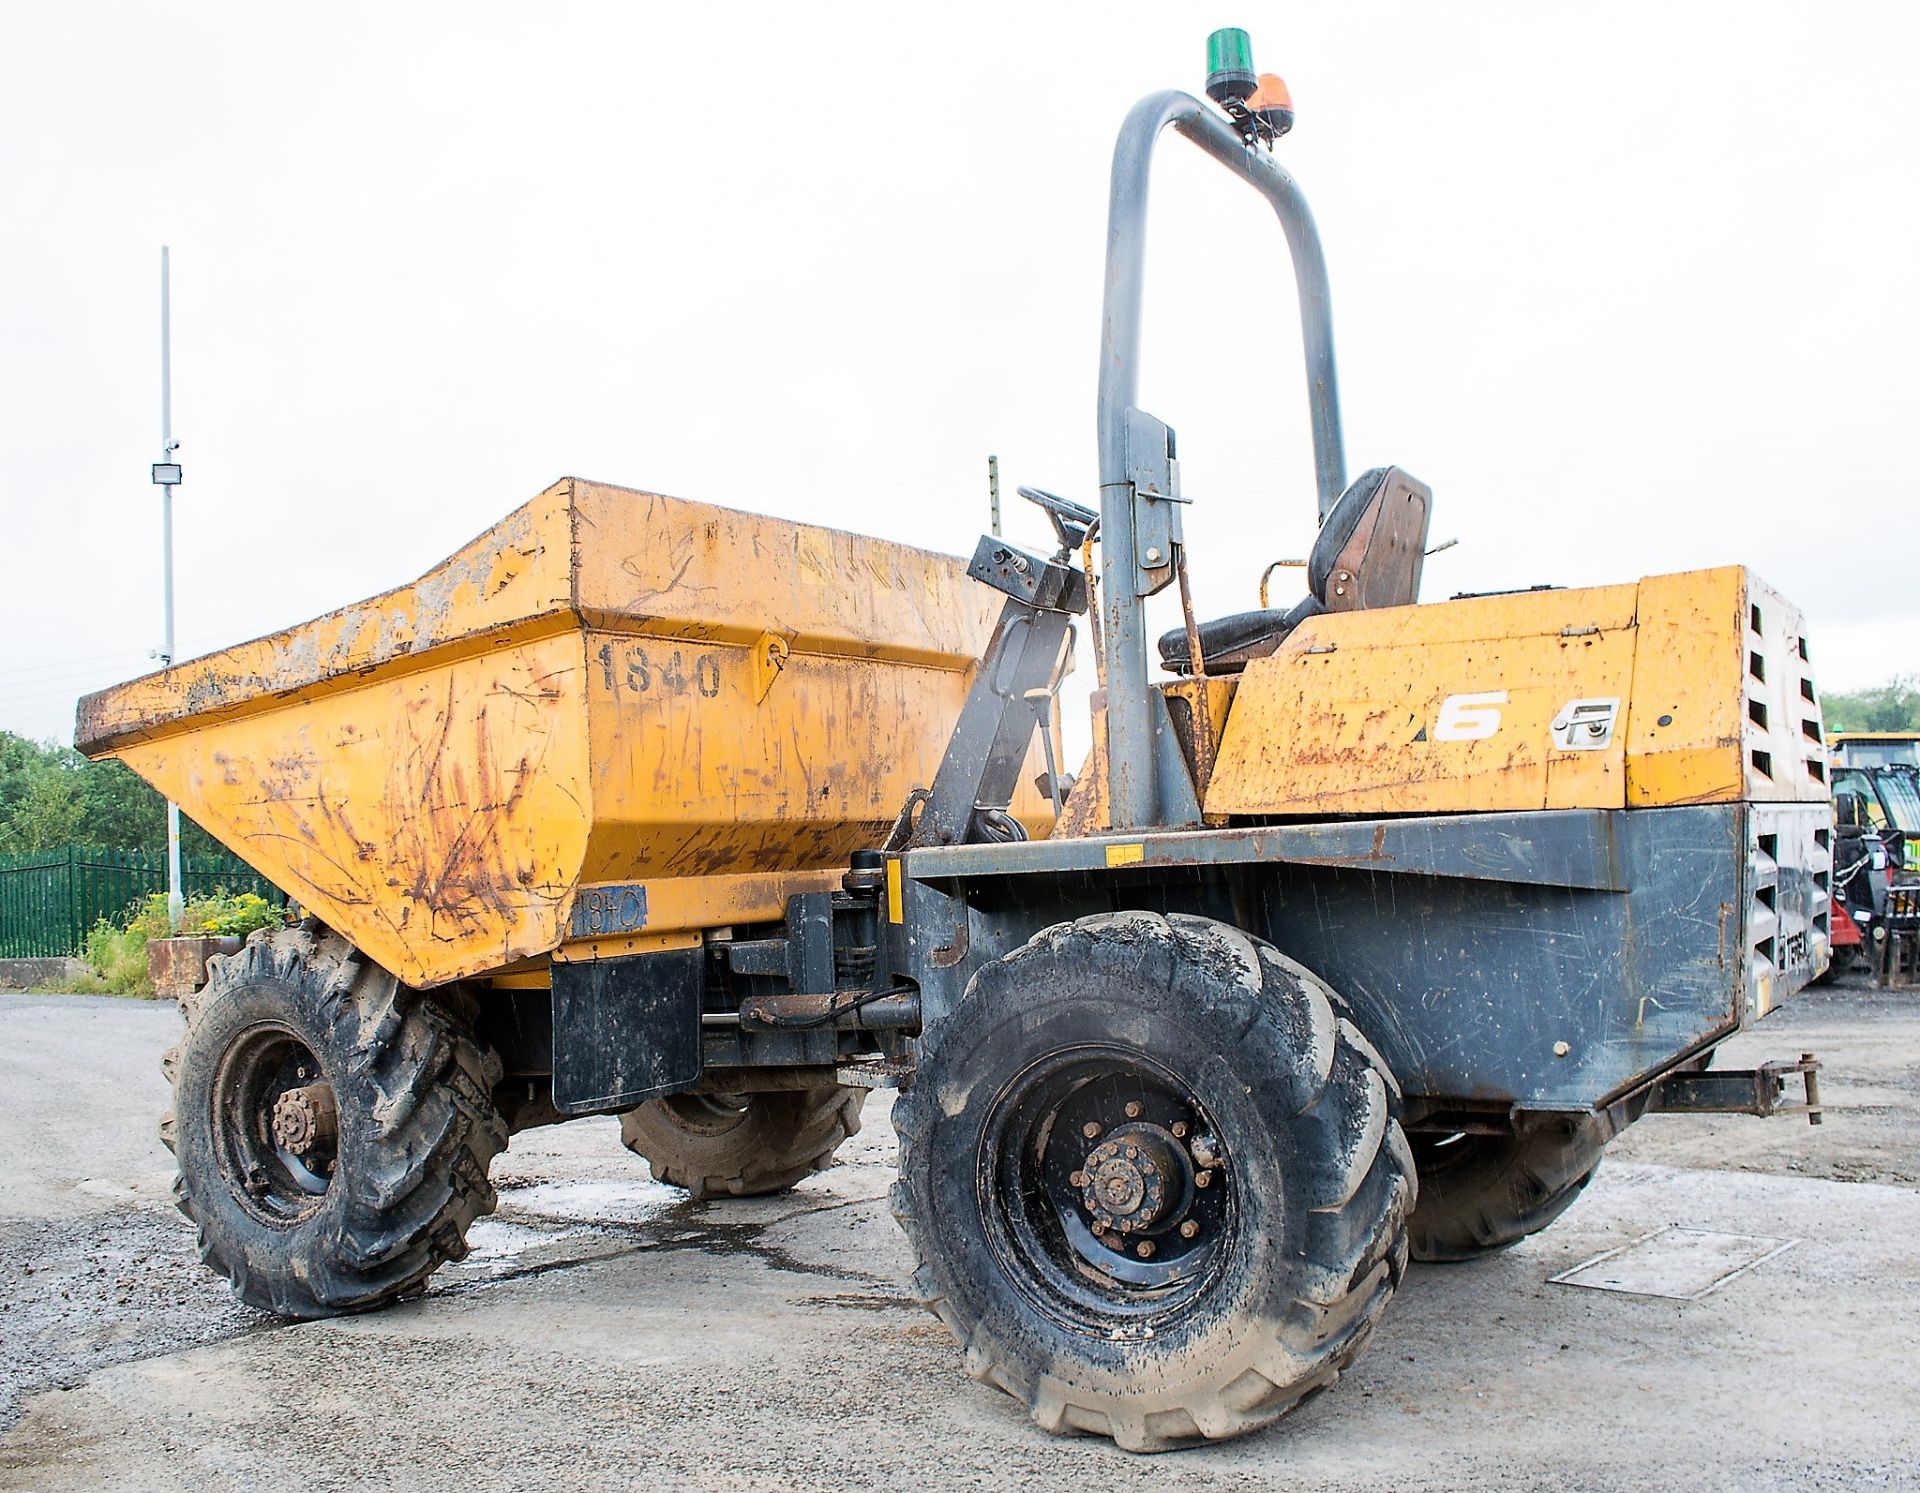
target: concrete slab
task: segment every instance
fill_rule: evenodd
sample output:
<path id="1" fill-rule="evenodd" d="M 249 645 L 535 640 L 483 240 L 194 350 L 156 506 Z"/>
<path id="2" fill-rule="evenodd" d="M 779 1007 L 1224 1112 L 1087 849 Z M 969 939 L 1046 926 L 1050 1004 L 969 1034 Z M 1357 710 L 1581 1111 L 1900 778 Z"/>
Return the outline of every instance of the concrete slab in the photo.
<path id="1" fill-rule="evenodd" d="M 0 1182 L 35 1170 L 35 1198 L 65 1191 L 54 1217 L 5 1224 L 95 1231 L 0 1254 L 0 1342 L 26 1343 L 66 1389 L 25 1377 L 17 1422 L 0 1440 L 0 1486 L 25 1489 L 532 1488 L 1078 1488 L 1327 1489 L 1920 1488 L 1920 1189 L 1719 1167 L 1712 1149 L 1655 1162 L 1611 1157 L 1584 1198 L 1549 1232 L 1469 1266 L 1414 1268 L 1369 1349 L 1342 1383 L 1263 1436 L 1159 1458 L 1131 1458 L 1104 1442 L 1046 1438 L 1012 1401 L 967 1379 L 943 1328 L 907 1300 L 908 1252 L 886 1209 L 893 1143 L 882 1098 L 841 1165 L 776 1200 L 693 1206 L 654 1186 L 605 1120 L 522 1134 L 499 1164 L 503 1205 L 472 1260 L 439 1273 L 425 1299 L 364 1318 L 288 1327 L 236 1308 L 193 1262 L 185 1223 L 131 1186 L 132 1201 L 87 1195 L 52 1168 L 0 1150 Z M 1803 1238 L 1803 1244 L 1696 1301 L 1551 1288 L 1548 1280 L 1595 1254 L 1670 1227 Z M 96 1180 L 142 1175 L 165 1154 L 67 1155 Z M 0 1093 L 30 1102 L 4 1002 L 0 1002 Z M 1920 1052 L 1920 1003 L 1878 1036 L 1909 1065 Z M 50 1271 L 73 1299 L 51 1316 L 35 1282 Z M 1848 1125 L 1846 1079 L 1834 1072 L 1828 1130 Z M 167 1032 L 134 1022 L 129 1043 L 153 1057 Z M 98 1038 L 101 1019 L 86 1007 L 73 1020 Z"/>

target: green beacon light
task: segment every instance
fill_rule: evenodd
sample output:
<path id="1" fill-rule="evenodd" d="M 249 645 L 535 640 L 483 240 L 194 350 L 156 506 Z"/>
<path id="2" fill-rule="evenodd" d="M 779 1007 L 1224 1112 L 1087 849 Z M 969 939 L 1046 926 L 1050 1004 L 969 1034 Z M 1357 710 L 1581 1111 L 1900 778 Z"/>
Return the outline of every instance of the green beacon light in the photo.
<path id="1" fill-rule="evenodd" d="M 1258 78 L 1253 67 L 1250 39 L 1245 29 L 1231 27 L 1215 30 L 1208 38 L 1208 75 L 1205 90 L 1210 99 L 1223 106 L 1246 99 L 1257 90 Z"/>

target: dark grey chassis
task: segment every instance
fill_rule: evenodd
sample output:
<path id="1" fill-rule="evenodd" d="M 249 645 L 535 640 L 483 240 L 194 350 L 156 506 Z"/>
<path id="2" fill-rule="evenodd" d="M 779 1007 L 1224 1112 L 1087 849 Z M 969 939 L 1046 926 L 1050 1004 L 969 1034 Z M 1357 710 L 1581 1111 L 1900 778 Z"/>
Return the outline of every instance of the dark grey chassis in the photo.
<path id="1" fill-rule="evenodd" d="M 1406 1093 L 1409 1129 L 1505 1127 L 1532 1112 L 1612 1112 L 1617 1125 L 1653 1107 L 1773 1112 L 1787 1071 L 1699 1080 L 1703 1054 L 1814 978 L 1826 946 L 1829 821 L 1823 805 L 1733 803 L 1630 811 L 1570 810 L 1392 818 L 1113 834 L 1081 839 L 933 845 L 862 857 L 842 893 L 793 897 L 785 923 L 711 938 L 704 949 L 554 967 L 551 1046 L 536 996 L 522 997 L 511 1033 L 497 1017 L 489 1034 L 515 1074 L 553 1075 L 555 1105 L 564 1114 L 616 1111 L 667 1093 L 818 1083 L 829 1068 L 843 1081 L 887 1087 L 911 1079 L 912 1040 L 951 1013 L 975 972 L 1050 925 L 1121 909 L 1204 915 L 1269 940 L 1340 991 Z M 919 823 L 935 834 L 940 801 L 1004 804 L 1032 727 L 1020 640 L 1035 637 L 1049 661 L 1057 635 L 1019 624 L 1032 608 L 1014 596 L 955 738 L 983 731 L 998 749 L 954 758 L 983 766 L 937 783 Z"/>
<path id="2" fill-rule="evenodd" d="M 1557 811 L 1385 819 L 914 850 L 902 857 L 902 922 L 895 930 L 896 972 L 917 984 L 929 1025 L 953 1006 L 973 972 L 1049 924 L 1121 908 L 1202 914 L 1259 935 L 1311 968 L 1342 994 L 1407 1094 L 1409 1128 L 1456 1126 L 1476 1114 L 1504 1120 L 1518 1111 L 1592 1111 L 1651 1093 L 1655 1080 L 1686 1065 L 1811 979 L 1825 919 L 1822 806 L 1737 804 L 1628 811 Z"/>

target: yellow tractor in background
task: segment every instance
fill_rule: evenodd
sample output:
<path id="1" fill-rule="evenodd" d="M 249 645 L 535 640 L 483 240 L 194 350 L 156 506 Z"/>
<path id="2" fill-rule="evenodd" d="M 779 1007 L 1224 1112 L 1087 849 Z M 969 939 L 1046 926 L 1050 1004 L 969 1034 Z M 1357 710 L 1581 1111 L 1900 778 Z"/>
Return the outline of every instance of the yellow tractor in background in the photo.
<path id="1" fill-rule="evenodd" d="M 1055 532 L 1042 550 L 985 536 L 970 561 L 586 481 L 564 480 L 409 588 L 83 700 L 79 745 L 124 761 L 292 895 L 309 916 L 214 963 L 167 1064 L 175 1097 L 165 1128 L 205 1259 L 254 1304 L 296 1318 L 367 1309 L 418 1290 L 494 1200 L 487 1167 L 516 1128 L 609 1113 L 658 1176 L 702 1196 L 774 1192 L 827 1164 L 873 1088 L 899 1088 L 896 1212 L 915 1251 L 914 1292 L 951 1327 L 973 1375 L 1019 1398 L 1040 1425 L 1148 1451 L 1256 1430 L 1339 1377 L 1415 1258 L 1468 1260 L 1545 1227 L 1579 1195 L 1611 1135 L 1648 1110 L 1776 1112 L 1809 1062 L 1709 1071 L 1712 1050 L 1827 967 L 1832 820 L 1820 712 L 1802 617 L 1742 568 L 1417 604 L 1433 495 L 1397 467 L 1346 475 L 1325 269 L 1311 215 L 1273 149 L 1293 121 L 1283 86 L 1253 72 L 1243 32 L 1212 38 L 1208 95 L 1154 94 L 1128 115 L 1114 156 L 1099 394 L 1097 507 L 1030 490 Z M 1179 627 L 1149 669 L 1145 598 L 1187 579 L 1175 434 L 1136 404 L 1149 164 L 1168 127 L 1261 193 L 1281 221 L 1299 286 L 1321 523 L 1299 604 Z M 1070 789 L 1052 759 L 1059 684 L 1088 615 L 1099 674 L 1091 756 Z"/>

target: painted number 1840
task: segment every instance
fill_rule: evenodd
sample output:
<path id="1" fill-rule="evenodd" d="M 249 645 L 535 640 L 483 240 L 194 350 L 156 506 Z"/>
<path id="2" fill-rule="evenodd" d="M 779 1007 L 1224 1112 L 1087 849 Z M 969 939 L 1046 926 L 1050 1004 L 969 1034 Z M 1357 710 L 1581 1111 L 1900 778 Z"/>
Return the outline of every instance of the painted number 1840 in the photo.
<path id="1" fill-rule="evenodd" d="M 716 697 L 720 691 L 721 673 L 718 658 L 706 652 L 695 657 L 689 670 L 682 650 L 677 649 L 654 656 L 644 646 L 632 645 L 617 649 L 612 643 L 602 644 L 596 656 L 601 666 L 605 688 L 617 694 L 622 688 L 637 694 L 659 693 L 680 694 L 695 692 L 706 698 Z"/>

